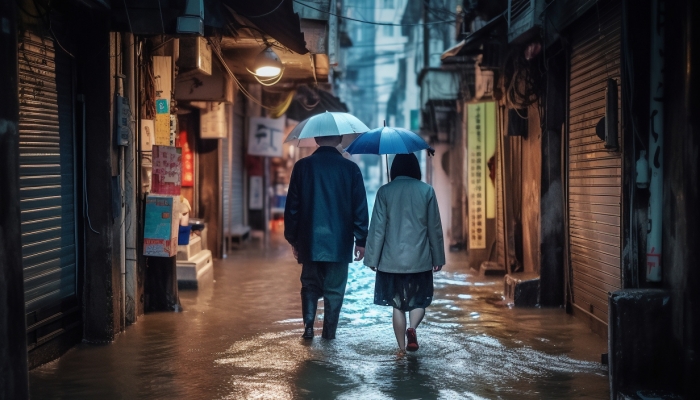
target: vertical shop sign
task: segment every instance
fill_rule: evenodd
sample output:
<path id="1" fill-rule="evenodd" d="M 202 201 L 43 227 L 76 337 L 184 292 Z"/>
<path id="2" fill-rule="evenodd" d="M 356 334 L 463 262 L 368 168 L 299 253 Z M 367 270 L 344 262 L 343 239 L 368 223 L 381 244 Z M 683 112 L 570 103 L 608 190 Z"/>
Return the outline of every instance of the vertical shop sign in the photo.
<path id="1" fill-rule="evenodd" d="M 167 146 L 171 145 L 170 138 L 170 103 L 172 92 L 172 61 L 171 57 L 165 56 L 153 56 L 153 63 L 156 91 L 156 99 L 155 103 L 156 109 L 155 132 L 155 139 L 154 144 L 158 145 Z"/>
<path id="2" fill-rule="evenodd" d="M 486 115 L 485 110 L 485 104 L 468 104 L 468 196 L 470 248 L 475 249 L 484 249 L 486 246 L 486 216 L 485 211 L 486 193 L 485 188 L 486 180 L 485 139 L 484 124 Z"/>
<path id="3" fill-rule="evenodd" d="M 285 128 L 285 118 L 280 118 L 276 119 L 261 117 L 252 117 L 249 123 L 248 154 L 257 156 L 280 157 L 283 155 L 283 135 Z"/>
<path id="4" fill-rule="evenodd" d="M 153 145 L 152 189 L 152 193 L 159 194 L 176 195 L 180 195 L 182 167 L 181 166 L 182 161 L 181 148 L 166 146 Z"/>
<path id="5" fill-rule="evenodd" d="M 181 187 L 192 187 L 194 178 L 194 157 L 190 147 L 189 148 L 188 136 L 186 131 L 182 131 L 179 135 L 178 140 L 178 145 L 182 150 L 182 178 Z"/>

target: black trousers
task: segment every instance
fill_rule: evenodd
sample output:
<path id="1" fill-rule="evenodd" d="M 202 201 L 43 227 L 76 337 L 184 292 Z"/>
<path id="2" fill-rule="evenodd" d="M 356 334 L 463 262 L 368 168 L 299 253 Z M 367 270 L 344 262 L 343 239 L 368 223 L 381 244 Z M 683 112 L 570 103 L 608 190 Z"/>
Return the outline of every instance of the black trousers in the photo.
<path id="1" fill-rule="evenodd" d="M 301 281 L 302 285 L 301 294 L 303 320 L 306 327 L 313 326 L 317 309 L 317 303 L 320 298 L 324 298 L 324 312 L 322 337 L 328 339 L 334 339 L 344 296 L 348 275 L 348 263 L 324 262 L 307 262 L 302 265 Z"/>

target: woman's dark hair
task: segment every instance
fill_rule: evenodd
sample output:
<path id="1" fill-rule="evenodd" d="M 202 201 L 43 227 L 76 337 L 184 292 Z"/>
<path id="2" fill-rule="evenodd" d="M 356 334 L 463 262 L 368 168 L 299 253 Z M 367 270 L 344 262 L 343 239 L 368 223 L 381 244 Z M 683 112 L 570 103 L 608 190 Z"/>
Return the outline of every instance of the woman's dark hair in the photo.
<path id="1" fill-rule="evenodd" d="M 399 176 L 405 176 L 419 180 L 421 180 L 421 172 L 418 160 L 414 153 L 408 154 L 397 154 L 394 159 L 391 166 L 390 173 L 391 180 L 393 180 Z"/>

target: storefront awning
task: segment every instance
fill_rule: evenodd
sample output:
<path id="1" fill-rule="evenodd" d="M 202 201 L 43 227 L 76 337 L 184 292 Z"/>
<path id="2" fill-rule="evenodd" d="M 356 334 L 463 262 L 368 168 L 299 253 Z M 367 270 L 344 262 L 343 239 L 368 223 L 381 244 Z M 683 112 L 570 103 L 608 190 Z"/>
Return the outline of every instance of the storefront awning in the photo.
<path id="1" fill-rule="evenodd" d="M 441 60 L 444 62 L 452 57 L 465 56 L 474 56 L 482 53 L 481 45 L 486 41 L 492 38 L 493 32 L 500 27 L 505 26 L 506 22 L 506 12 L 500 14 L 486 23 L 484 26 L 472 33 L 456 45 L 442 53 Z"/>

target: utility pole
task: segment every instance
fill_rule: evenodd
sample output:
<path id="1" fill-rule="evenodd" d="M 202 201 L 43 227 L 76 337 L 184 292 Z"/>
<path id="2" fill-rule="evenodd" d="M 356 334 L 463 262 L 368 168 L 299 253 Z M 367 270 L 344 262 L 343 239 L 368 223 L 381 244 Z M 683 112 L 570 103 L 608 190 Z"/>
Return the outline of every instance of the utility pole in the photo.
<path id="1" fill-rule="evenodd" d="M 424 68 L 429 68 L 430 54 L 429 31 L 428 19 L 429 17 L 429 8 L 430 0 L 423 0 L 423 52 Z"/>

